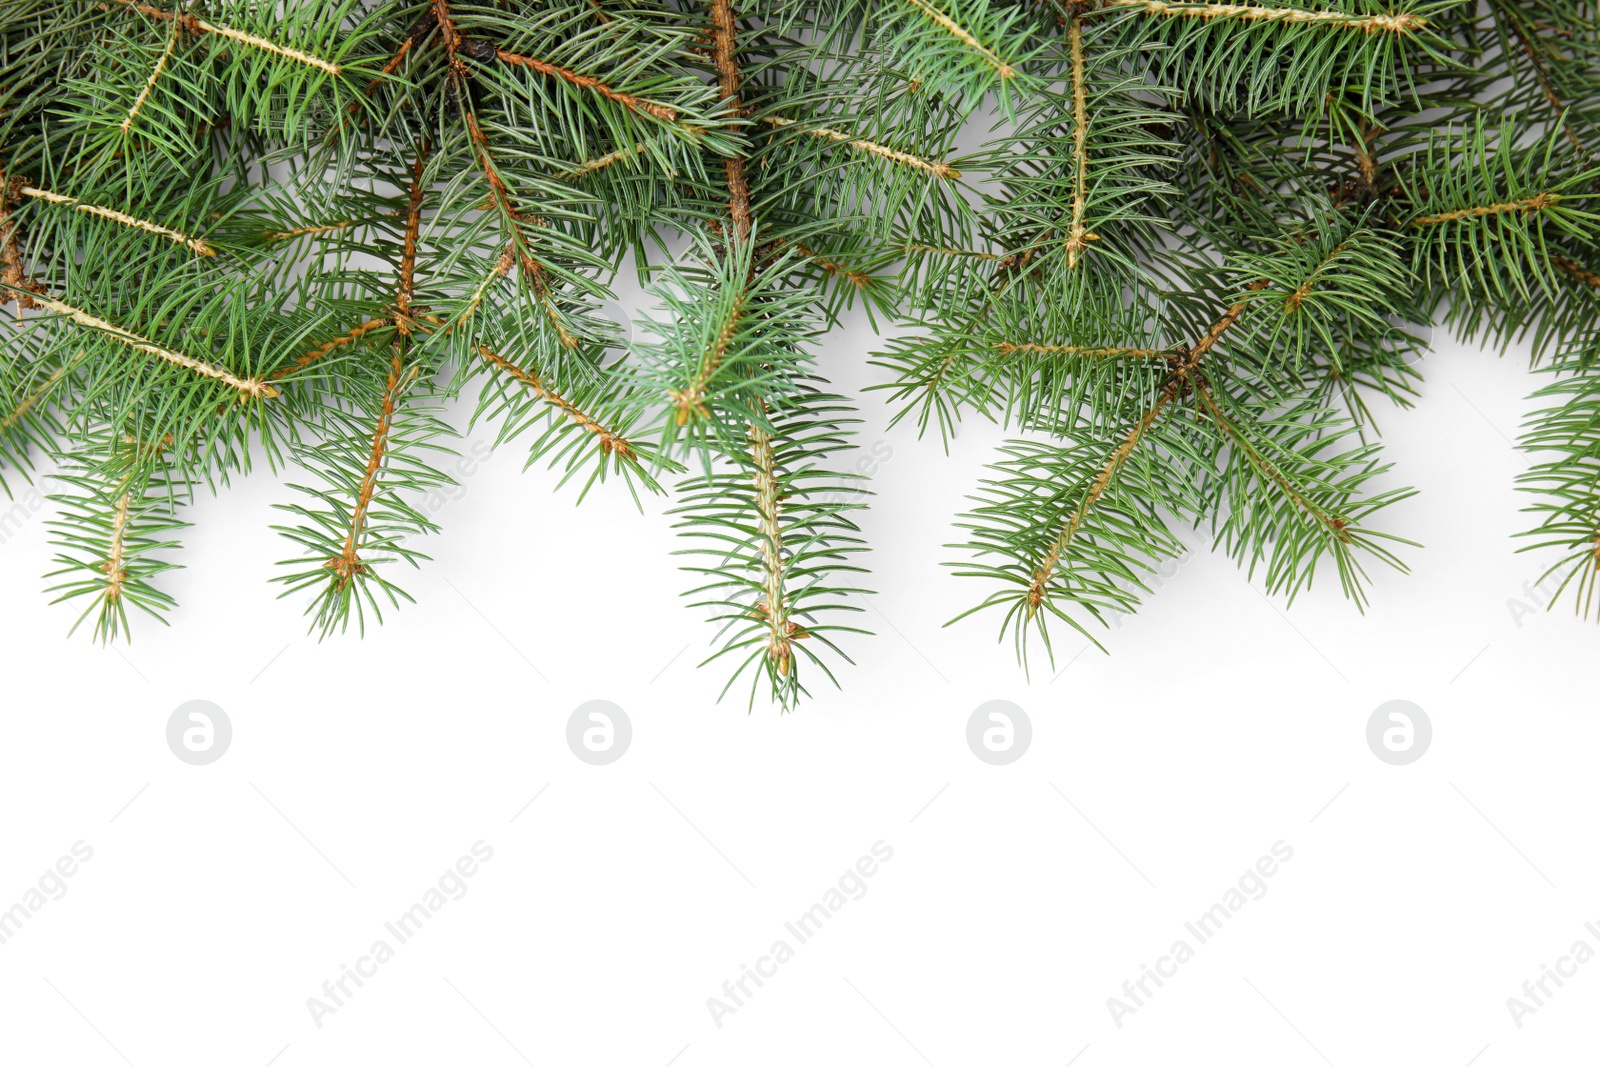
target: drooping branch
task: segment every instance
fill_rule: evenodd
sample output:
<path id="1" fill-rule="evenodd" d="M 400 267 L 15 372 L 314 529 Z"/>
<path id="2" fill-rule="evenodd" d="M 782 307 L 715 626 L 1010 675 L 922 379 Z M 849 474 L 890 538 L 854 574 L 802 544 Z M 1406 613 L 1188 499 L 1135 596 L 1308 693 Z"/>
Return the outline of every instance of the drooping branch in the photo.
<path id="1" fill-rule="evenodd" d="M 505 254 L 514 256 L 530 286 L 541 303 L 563 346 L 569 349 L 576 349 L 580 342 L 566 327 L 558 310 L 551 299 L 547 268 L 529 251 L 521 226 L 522 219 L 512 203 L 509 190 L 500 176 L 491 153 L 489 140 L 482 130 L 470 106 L 465 106 L 464 116 L 481 174 L 489 188 L 491 202 L 498 211 L 510 236 Z M 502 271 L 497 263 L 496 271 L 475 296 L 468 312 L 476 309 L 494 276 L 504 276 L 509 266 Z M 444 0 L 435 0 L 442 7 Z"/>
<path id="2" fill-rule="evenodd" d="M 1069 515 L 1045 556 L 1034 571 L 1027 596 L 1027 614 L 1031 619 L 1045 599 L 1047 587 L 1062 557 L 1091 511 L 1103 496 L 1116 474 L 1160 415 L 1167 404 L 1176 394 L 1175 390 L 1163 389 L 1155 404 L 1135 423 L 1123 440 L 1106 459 L 1098 475 L 1078 505 Z"/>
<path id="3" fill-rule="evenodd" d="M 105 597 L 108 602 L 115 602 L 120 598 L 127 578 L 125 562 L 126 536 L 131 495 L 125 491 L 118 499 L 114 507 L 107 557 L 100 569 L 106 574 L 105 585 Z"/>
<path id="4" fill-rule="evenodd" d="M 395 325 L 402 337 L 411 332 L 411 317 L 410 310 L 415 288 L 414 274 L 424 189 L 422 182 L 423 169 L 427 151 L 425 145 L 419 152 L 418 158 L 413 161 L 406 214 L 406 226 L 396 299 Z"/>

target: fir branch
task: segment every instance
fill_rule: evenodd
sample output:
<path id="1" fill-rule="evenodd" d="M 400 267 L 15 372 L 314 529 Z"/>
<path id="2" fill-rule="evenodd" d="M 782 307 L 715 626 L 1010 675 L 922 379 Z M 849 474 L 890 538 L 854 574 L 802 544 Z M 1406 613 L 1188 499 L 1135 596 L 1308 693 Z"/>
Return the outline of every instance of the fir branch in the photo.
<path id="1" fill-rule="evenodd" d="M 74 366 L 83 359 L 85 354 L 81 350 L 70 359 L 55 368 L 38 388 L 24 396 L 0 422 L 0 438 L 18 426 L 39 403 L 44 400 Z"/>
<path id="2" fill-rule="evenodd" d="M 953 180 L 960 177 L 960 171 L 944 161 L 929 160 L 870 141 L 852 137 L 848 134 L 828 127 L 803 126 L 803 132 L 822 139 L 844 144 L 853 149 L 880 157 L 909 168 L 926 172 L 946 180 Z M 760 121 L 778 128 L 796 126 L 795 120 L 778 116 L 765 116 Z"/>
<path id="3" fill-rule="evenodd" d="M 381 317 L 361 323 L 347 332 L 322 343 L 299 356 L 291 363 L 273 372 L 268 378 L 269 382 L 276 381 L 295 373 L 326 356 L 338 348 L 355 344 L 366 334 L 373 330 L 394 325 L 394 321 L 387 317 Z"/>
<path id="4" fill-rule="evenodd" d="M 1027 615 L 1031 619 L 1046 598 L 1048 586 L 1064 554 L 1081 528 L 1085 519 L 1100 500 L 1121 468 L 1176 394 L 1176 390 L 1164 389 L 1157 400 L 1128 432 L 1122 441 L 1107 457 L 1081 500 L 1068 516 L 1059 533 L 1034 571 L 1027 592 Z"/>
<path id="5" fill-rule="evenodd" d="M 1534 195 L 1509 201 L 1489 204 L 1479 204 L 1431 215 L 1422 216 L 1412 219 L 1410 224 L 1418 228 L 1465 220 L 1510 213 L 1527 216 L 1553 206 L 1564 199 L 1559 193 L 1541 192 Z"/>
<path id="6" fill-rule="evenodd" d="M 1003 356 L 1018 354 L 1028 355 L 1077 356 L 1097 358 L 1145 360 L 1166 359 L 1171 355 L 1171 349 L 1151 348 L 1068 345 L 1059 344 L 996 342 L 993 346 L 996 352 Z"/>
<path id="7" fill-rule="evenodd" d="M 663 122 L 675 124 L 679 122 L 679 111 L 669 106 L 644 99 L 616 89 L 597 78 L 579 73 L 533 57 L 498 49 L 495 54 L 500 61 L 509 65 L 526 67 L 546 76 L 559 79 L 569 84 L 595 93 L 634 112 L 645 115 Z"/>
<path id="8" fill-rule="evenodd" d="M 107 219 L 120 225 L 137 229 L 166 239 L 183 246 L 200 256 L 213 257 L 217 254 L 216 250 L 204 240 L 115 209 L 87 203 L 68 195 L 24 185 L 19 188 L 20 195 L 57 205 L 70 206 L 76 211 L 93 216 Z"/>
<path id="9" fill-rule="evenodd" d="M 143 87 L 119 127 L 124 135 L 130 132 L 133 124 L 170 60 L 179 36 L 179 22 L 174 20 L 167 44 Z"/>
<path id="10" fill-rule="evenodd" d="M 327 233 L 340 232 L 354 225 L 356 220 L 347 219 L 325 224 L 309 224 L 288 230 L 267 233 L 264 239 L 270 241 L 290 240 L 304 236 L 319 236 Z"/>
<path id="11" fill-rule="evenodd" d="M 1088 194 L 1088 169 L 1087 140 L 1089 119 L 1087 99 L 1082 25 L 1078 6 L 1072 5 L 1067 16 L 1073 108 L 1073 159 L 1074 181 L 1071 222 L 1066 243 L 1069 270 L 1077 267 L 1079 254 L 1088 242 L 1099 238 L 1087 230 L 1083 221 Z"/>
<path id="12" fill-rule="evenodd" d="M 765 623 L 768 633 L 766 654 L 780 678 L 787 678 L 791 667 L 793 640 L 806 636 L 789 616 L 786 592 L 786 569 L 778 478 L 776 474 L 771 435 L 759 425 L 752 423 L 749 428 L 751 466 L 754 474 L 756 508 L 759 515 L 759 548 L 764 568 L 763 593 L 755 608 Z"/>
<path id="13" fill-rule="evenodd" d="M 355 498 L 341 552 L 323 564 L 336 575 L 341 590 L 357 576 L 366 573 L 367 567 L 360 555 L 361 541 L 367 525 L 367 516 L 377 485 L 378 476 L 390 442 L 390 434 L 399 396 L 416 377 L 419 369 L 416 365 L 404 371 L 398 349 L 391 360 L 390 368 L 381 397 L 378 419 L 371 432 L 371 444 L 364 471 Z"/>
<path id="14" fill-rule="evenodd" d="M 1405 36 L 1429 26 L 1428 19 L 1409 13 L 1360 15 L 1343 12 L 1254 5 L 1195 2 L 1170 2 L 1166 0 L 1102 0 L 1102 10 L 1133 9 L 1147 15 L 1162 17 L 1192 18 L 1204 21 L 1216 19 L 1320 25 L 1366 33 L 1387 33 Z"/>
<path id="15" fill-rule="evenodd" d="M 209 33 L 241 45 L 259 50 L 315 68 L 336 77 L 342 73 L 341 67 L 310 54 L 228 26 L 211 23 L 190 14 L 165 10 L 137 0 L 116 0 L 130 8 L 156 21 L 170 21 L 185 31 L 195 35 Z"/>
<path id="16" fill-rule="evenodd" d="M 667 396 L 673 406 L 675 424 L 681 427 L 694 420 L 710 418 L 711 413 L 707 405 L 707 393 L 726 360 L 744 318 L 750 297 L 748 284 L 737 288 L 731 300 L 721 308 L 721 324 L 705 349 L 695 372 L 686 385 L 680 388 L 668 389 Z"/>
<path id="17" fill-rule="evenodd" d="M 244 398 L 270 399 L 279 395 L 278 390 L 262 378 L 240 378 L 225 368 L 164 347 L 150 340 L 60 301 L 42 295 L 35 298 L 41 307 L 139 351 L 153 355 L 166 362 L 190 371 L 197 375 L 218 381 L 237 391 Z"/>
<path id="18" fill-rule="evenodd" d="M 652 146 L 650 140 L 641 140 L 637 144 L 617 149 L 595 158 L 581 163 L 556 175 L 557 180 L 569 181 L 581 178 L 621 162 L 635 158 L 648 152 Z"/>
<path id="19" fill-rule="evenodd" d="M 619 429 L 608 427 L 599 419 L 589 414 L 548 385 L 535 374 L 520 367 L 481 344 L 476 347 L 483 360 L 528 388 L 538 398 L 558 411 L 575 425 L 594 436 L 602 453 L 606 455 L 614 454 L 625 460 L 633 460 L 638 456 L 635 448 Z"/>
<path id="20" fill-rule="evenodd" d="M 741 74 L 737 58 L 736 25 L 730 0 L 709 0 L 713 30 L 714 58 L 721 98 L 727 111 L 734 116 L 743 116 L 743 107 L 740 96 Z M 729 194 L 728 208 L 737 238 L 742 244 L 749 241 L 752 224 L 750 191 L 745 171 L 746 160 L 743 153 L 736 153 L 723 162 Z"/>
<path id="21" fill-rule="evenodd" d="M 1005 62 L 990 48 L 985 45 L 969 30 L 939 8 L 923 0 L 900 0 L 920 13 L 991 67 L 1001 79 L 1012 79 L 1016 72 L 1010 64 Z"/>

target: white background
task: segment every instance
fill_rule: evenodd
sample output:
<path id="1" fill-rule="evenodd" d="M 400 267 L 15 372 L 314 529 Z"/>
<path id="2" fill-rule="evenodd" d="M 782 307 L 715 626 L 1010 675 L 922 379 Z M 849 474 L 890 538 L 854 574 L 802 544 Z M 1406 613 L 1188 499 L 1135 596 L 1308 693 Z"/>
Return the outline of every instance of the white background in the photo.
<path id="1" fill-rule="evenodd" d="M 1600 961 L 1585 966 L 1517 1028 L 1505 1003 L 1600 923 L 1600 867 L 1593 847 L 1596 631 L 1532 589 L 1547 562 L 1515 552 L 1527 502 L 1511 485 L 1528 460 L 1510 447 L 1538 381 L 1518 355 L 1502 359 L 1444 340 L 1424 364 L 1428 380 L 1416 410 L 1378 409 L 1397 483 L 1422 492 L 1384 516 L 1387 528 L 1424 543 L 1407 575 L 1377 573 L 1372 609 L 1362 618 L 1327 578 L 1287 612 L 1205 543 L 1097 653 L 1063 630 L 1058 665 L 1025 678 L 988 618 L 940 626 L 983 593 L 942 571 L 953 518 L 1003 431 L 968 423 L 949 455 L 904 427 L 889 432 L 880 393 L 866 396 L 861 444 L 889 444 L 865 519 L 877 596 L 842 682 L 790 716 L 718 697 L 721 667 L 696 670 L 713 630 L 687 607 L 662 504 L 637 515 L 623 491 L 597 491 L 582 507 L 513 449 L 493 456 L 440 514 L 433 564 L 403 581 L 417 599 L 372 633 L 317 643 L 268 579 L 289 547 L 268 528 L 288 494 L 265 469 L 193 509 L 172 628 L 141 626 L 130 648 L 105 650 L 64 634 L 75 612 L 41 596 L 50 552 L 43 513 L 0 546 L 0 641 L 5 663 L 0 909 L 11 906 L 80 839 L 94 855 L 0 952 L 0 1063 L 153 1067 L 332 1064 L 878 1065 L 1231 1063 L 1292 1065 L 1565 1064 L 1592 1057 Z M 319 1027 L 306 1005 L 480 839 L 495 850 L 467 886 Z M 1294 851 L 1255 899 L 1118 1028 L 1106 1003 L 1159 957 L 1279 840 Z M 968 715 L 989 699 L 1013 700 L 1032 717 L 1032 749 L 1010 767 L 981 764 L 964 741 Z M 581 764 L 564 743 L 568 715 L 597 697 L 617 702 L 632 717 L 633 747 L 612 766 Z M 177 705 L 199 697 L 227 710 L 235 737 L 219 763 L 193 768 L 168 752 L 164 727 Z M 1414 700 L 1433 720 L 1433 746 L 1417 764 L 1393 768 L 1367 750 L 1367 717 L 1389 699 Z M 784 930 L 880 840 L 894 857 L 804 946 Z M 782 937 L 796 955 L 718 1027 L 706 1003 Z M 846 393 L 878 380 L 861 327 L 831 341 L 825 369 Z"/>

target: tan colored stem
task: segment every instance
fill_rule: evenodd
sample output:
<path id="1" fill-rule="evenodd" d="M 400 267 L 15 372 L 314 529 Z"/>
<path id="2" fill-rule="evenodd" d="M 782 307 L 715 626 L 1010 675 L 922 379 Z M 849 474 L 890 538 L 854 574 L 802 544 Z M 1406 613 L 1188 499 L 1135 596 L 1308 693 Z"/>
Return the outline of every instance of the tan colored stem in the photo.
<path id="1" fill-rule="evenodd" d="M 1053 344 L 999 342 L 993 346 L 1000 355 L 1051 355 L 1082 356 L 1100 358 L 1151 359 L 1166 358 L 1171 349 L 1159 349 L 1120 347 L 1096 347 Z"/>
<path id="2" fill-rule="evenodd" d="M 271 241 L 292 239 L 300 236 L 313 235 L 341 231 L 353 225 L 355 220 L 344 220 L 335 223 L 306 225 L 286 231 L 271 233 L 267 234 L 265 239 Z"/>
<path id="3" fill-rule="evenodd" d="M 1069 269 L 1075 269 L 1078 263 L 1079 254 L 1093 237 L 1083 223 L 1088 191 L 1087 132 L 1089 118 L 1088 114 L 1082 27 L 1077 7 L 1072 7 L 1067 25 L 1071 65 L 1074 123 L 1073 133 L 1075 178 L 1071 224 L 1066 246 Z"/>
<path id="4" fill-rule="evenodd" d="M 369 456 L 357 494 L 346 539 L 341 554 L 323 564 L 338 575 L 342 586 L 366 569 L 359 556 L 359 543 L 366 527 L 367 517 L 376 488 L 378 474 L 386 454 L 399 394 L 418 375 L 416 365 L 407 373 L 403 373 L 401 357 L 397 348 L 392 360 L 382 399 L 379 418 L 374 428 Z"/>
<path id="5" fill-rule="evenodd" d="M 127 578 L 125 563 L 125 542 L 130 503 L 130 494 L 124 492 L 115 504 L 107 559 L 100 567 L 107 576 L 105 595 L 107 601 L 114 602 L 120 598 Z"/>
<path id="6" fill-rule="evenodd" d="M 224 25 L 211 23 L 189 14 L 164 10 L 136 0 L 117 0 L 125 5 L 153 19 L 174 22 L 183 29 L 194 34 L 208 33 L 322 70 L 330 75 L 339 76 L 342 68 L 313 55 Z"/>
<path id="7" fill-rule="evenodd" d="M 1577 280 L 1595 289 L 1600 289 L 1600 274 L 1586 269 L 1571 260 L 1561 256 L 1551 256 L 1551 263 Z"/>
<path id="8" fill-rule="evenodd" d="M 58 205 L 71 206 L 76 211 L 102 218 L 161 237 L 179 244 L 202 256 L 211 257 L 217 255 L 216 250 L 203 240 L 117 210 L 87 203 L 71 196 L 28 186 L 21 186 L 20 193 L 25 196 Z"/>
<path id="9" fill-rule="evenodd" d="M 175 21 L 164 50 L 153 70 L 120 126 L 123 135 L 129 133 L 133 124 L 169 61 L 178 39 L 179 27 Z"/>
<path id="10" fill-rule="evenodd" d="M 360 324 L 344 334 L 334 338 L 310 350 L 299 357 L 291 364 L 280 369 L 269 376 L 268 381 L 276 381 L 297 371 L 324 357 L 337 348 L 356 342 L 366 333 L 374 329 L 392 325 L 393 321 L 387 317 L 381 317 Z"/>
<path id="11" fill-rule="evenodd" d="M 1115 475 L 1176 393 L 1175 389 L 1163 389 L 1155 404 L 1135 423 L 1123 440 L 1107 458 L 1099 473 L 1082 500 L 1069 516 L 1045 557 L 1035 571 L 1029 588 L 1027 614 L 1031 618 L 1045 599 L 1048 584 L 1065 551 L 1072 541 L 1089 513 L 1105 493 Z"/>
<path id="12" fill-rule="evenodd" d="M 79 324 L 101 332 L 137 350 L 151 354 L 171 364 L 181 367 L 198 375 L 219 381 L 238 391 L 241 395 L 258 398 L 270 398 L 278 396 L 278 390 L 260 378 L 240 378 L 224 368 L 163 347 L 148 339 L 114 325 L 87 312 L 45 296 L 38 296 L 37 300 L 40 305 Z"/>
<path id="13" fill-rule="evenodd" d="M 800 243 L 778 239 L 773 242 L 773 248 L 791 247 L 802 256 L 815 263 L 829 276 L 843 278 L 861 292 L 873 286 L 874 280 L 870 274 L 852 269 L 831 259 Z"/>
<path id="14" fill-rule="evenodd" d="M 628 109 L 668 123 L 676 123 L 679 116 L 677 110 L 669 106 L 650 101 L 616 89 L 600 80 L 536 58 L 498 49 L 497 56 L 501 61 L 510 65 L 526 67 L 544 75 L 593 92 Z"/>
<path id="15" fill-rule="evenodd" d="M 650 141 L 646 138 L 633 146 L 618 149 L 580 164 L 569 170 L 556 175 L 557 180 L 568 181 L 584 177 L 592 173 L 646 152 L 650 147 Z M 674 171 L 671 176 L 677 176 Z"/>
<path id="16" fill-rule="evenodd" d="M 1133 426 L 1122 441 L 1108 457 L 1084 498 L 1069 516 L 1045 557 L 1035 571 L 1029 588 L 1027 614 L 1031 618 L 1045 599 L 1049 582 L 1063 555 L 1090 512 L 1108 489 L 1111 481 L 1164 410 L 1192 380 L 1192 375 L 1205 355 L 1238 320 L 1248 305 L 1244 300 L 1229 308 L 1189 351 L 1188 356 L 1168 377 L 1154 403 Z M 1269 284 L 1264 278 L 1247 287 L 1251 292 L 1265 288 Z"/>
<path id="17" fill-rule="evenodd" d="M 0 423 L 0 435 L 10 430 L 18 423 L 56 386 L 69 370 L 84 358 L 85 354 L 81 349 L 69 360 L 54 370 L 40 387 L 23 399 Z"/>
<path id="18" fill-rule="evenodd" d="M 1310 271 L 1305 279 L 1285 300 L 1285 308 L 1290 311 L 1298 310 L 1305 299 L 1309 296 L 1320 277 L 1345 249 L 1345 245 L 1341 244 L 1334 248 Z"/>
<path id="19" fill-rule="evenodd" d="M 1564 120 L 1567 108 L 1555 90 L 1547 68 L 1535 49 L 1533 44 L 1515 18 L 1506 19 L 1512 32 L 1517 38 L 1532 66 L 1543 93 L 1558 121 Z M 1576 152 L 1581 156 L 1585 151 L 1583 144 L 1569 125 L 1563 124 L 1564 133 Z"/>
<path id="20" fill-rule="evenodd" d="M 1141 10 L 1145 14 L 1167 17 L 1188 17 L 1206 20 L 1221 18 L 1321 25 L 1369 33 L 1384 32 L 1409 35 L 1426 27 L 1428 22 L 1425 18 L 1409 14 L 1354 15 L 1336 11 L 1320 11 L 1291 8 L 1275 8 L 1249 4 L 1231 4 L 1188 2 L 1167 2 L 1163 0 L 1103 0 L 1105 9 L 1130 8 Z"/>
<path id="21" fill-rule="evenodd" d="M 396 309 L 395 326 L 402 336 L 410 333 L 410 309 L 415 287 L 414 274 L 424 189 L 422 179 L 426 147 L 413 162 L 406 217 L 406 228 L 396 296 Z"/>
<path id="22" fill-rule="evenodd" d="M 713 26 L 714 56 L 722 99 L 732 114 L 741 115 L 743 111 L 740 95 L 741 75 L 736 57 L 735 18 L 729 0 L 711 0 L 710 8 Z M 745 158 L 741 153 L 724 161 L 724 168 L 730 195 L 729 208 L 737 236 L 741 242 L 748 241 L 753 223 L 749 188 L 745 173 Z"/>
<path id="23" fill-rule="evenodd" d="M 1330 530 L 1338 540 L 1349 544 L 1351 539 L 1346 520 L 1341 517 L 1329 516 L 1301 493 L 1278 468 L 1262 455 L 1240 431 L 1224 418 L 1209 391 L 1203 384 L 1196 389 L 1197 397 L 1211 419 L 1249 458 L 1252 464 L 1271 478 L 1299 509 L 1314 521 Z"/>
<path id="24" fill-rule="evenodd" d="M 543 382 L 539 377 L 480 344 L 477 350 L 485 360 L 528 387 L 534 394 L 560 411 L 571 421 L 597 437 L 602 453 L 617 455 L 625 459 L 634 459 L 635 452 L 629 441 L 619 433 L 607 427 L 594 417 L 588 414 Z"/>
<path id="25" fill-rule="evenodd" d="M 890 160 L 901 165 L 931 173 L 943 179 L 954 179 L 960 177 L 960 172 L 946 162 L 927 159 L 867 140 L 854 138 L 846 133 L 826 127 L 805 127 L 803 132 L 822 139 L 845 144 L 851 148 Z M 781 128 L 794 125 L 796 120 L 775 116 L 769 116 L 760 120 L 769 125 Z"/>
<path id="26" fill-rule="evenodd" d="M 775 664 L 779 677 L 787 677 L 792 666 L 792 640 L 799 635 L 795 624 L 789 619 L 785 585 L 786 563 L 783 557 L 783 535 L 780 513 L 781 494 L 770 434 L 753 421 L 748 428 L 754 477 L 755 500 L 759 517 L 760 550 L 763 562 L 763 600 L 756 606 L 766 623 L 768 631 L 767 657 Z"/>
<path id="27" fill-rule="evenodd" d="M 0 305 L 16 300 L 19 311 L 38 307 L 32 296 L 44 292 L 43 287 L 27 278 L 22 257 L 17 240 L 17 225 L 11 216 L 13 201 L 20 199 L 21 181 L 15 180 L 7 181 L 4 174 L 0 172 L 0 283 L 4 288 L 0 292 Z"/>
<path id="28" fill-rule="evenodd" d="M 577 349 L 579 342 L 566 327 L 549 294 L 548 271 L 527 249 L 525 239 L 520 228 L 521 218 L 511 201 L 510 194 L 495 165 L 488 140 L 478 123 L 474 112 L 468 108 L 464 114 L 481 173 L 489 187 L 491 202 L 499 212 L 510 235 L 508 249 L 516 258 L 528 283 L 540 301 L 563 346 L 569 349 Z M 443 6 L 445 0 L 436 0 L 436 5 Z M 481 300 L 481 292 L 475 299 Z M 476 301 L 470 307 L 476 309 Z"/>
<path id="29" fill-rule="evenodd" d="M 1506 202 L 1454 210 L 1415 219 L 1411 225 L 1418 227 L 1433 225 L 1465 219 L 1489 216 L 1513 212 L 1519 212 L 1525 215 L 1533 213 L 1560 202 L 1563 198 L 1560 194 L 1540 193 L 1534 196 Z"/>
<path id="30" fill-rule="evenodd" d="M 675 422 L 680 426 L 686 425 L 692 418 L 710 416 L 705 401 L 705 392 L 712 378 L 722 364 L 745 312 L 748 290 L 742 289 L 712 345 L 705 354 L 694 378 L 682 390 L 669 390 L 668 396 L 676 408 Z"/>
<path id="31" fill-rule="evenodd" d="M 922 0 L 902 0 L 907 4 L 916 9 L 956 39 L 963 45 L 974 52 L 997 72 L 1001 78 L 1008 79 L 1013 77 L 1015 72 L 1011 66 L 1005 63 L 991 50 L 985 46 L 970 32 L 941 10 Z"/>

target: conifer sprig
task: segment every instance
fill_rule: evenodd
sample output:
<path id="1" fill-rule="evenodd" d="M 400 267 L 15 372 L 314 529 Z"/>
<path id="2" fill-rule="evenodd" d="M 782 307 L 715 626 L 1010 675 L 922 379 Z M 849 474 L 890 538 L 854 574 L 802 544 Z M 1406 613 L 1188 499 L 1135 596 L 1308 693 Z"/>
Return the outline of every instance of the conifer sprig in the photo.
<path id="1" fill-rule="evenodd" d="M 52 464 L 58 473 L 58 589 L 99 639 L 126 639 L 138 615 L 173 616 L 162 574 L 179 562 L 180 506 L 261 460 L 293 467 L 282 532 L 293 547 L 279 581 L 326 637 L 409 601 L 398 574 L 437 529 L 422 500 L 446 485 L 458 410 L 584 496 L 610 482 L 668 497 L 698 607 L 734 680 L 790 709 L 858 650 L 865 545 L 852 517 L 869 496 L 845 468 L 856 413 L 821 380 L 820 349 L 858 305 L 889 338 L 872 357 L 895 420 L 952 441 L 965 418 L 997 419 L 1013 431 L 961 519 L 956 576 L 1023 658 L 1064 626 L 1099 643 L 1094 625 L 1140 607 L 1151 570 L 1205 537 L 1274 595 L 1305 597 L 1320 571 L 1365 610 L 1374 566 L 1404 570 L 1407 541 L 1385 521 L 1408 494 L 1377 442 L 1379 398 L 1415 402 L 1431 325 L 1505 345 L 1526 340 L 1549 378 L 1526 430 L 1533 525 L 1527 536 L 1585 615 L 1600 588 L 1600 399 L 1600 10 L 1592 0 L 1213 2 L 1209 0 L 650 0 L 622 6 L 585 0 L 11 0 L 0 17 L 0 486 L 11 494 Z M 656 307 L 633 335 L 613 311 L 612 282 L 628 258 Z"/>

